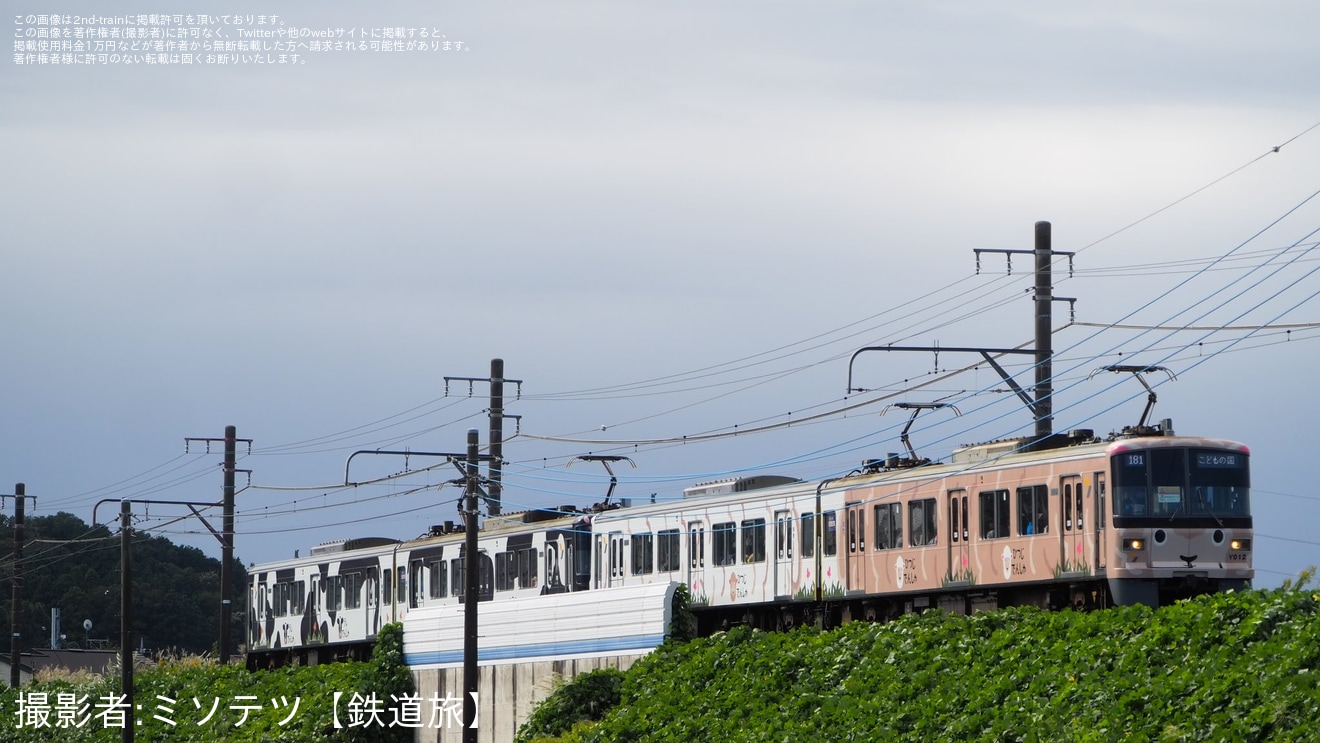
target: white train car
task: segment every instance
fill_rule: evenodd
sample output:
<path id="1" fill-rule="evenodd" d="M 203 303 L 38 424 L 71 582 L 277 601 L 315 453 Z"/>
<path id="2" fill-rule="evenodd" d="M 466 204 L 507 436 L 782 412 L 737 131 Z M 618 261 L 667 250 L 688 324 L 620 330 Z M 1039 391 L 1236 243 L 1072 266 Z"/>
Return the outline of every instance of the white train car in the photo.
<path id="1" fill-rule="evenodd" d="M 432 536 L 408 542 L 382 538 L 362 538 L 314 546 L 309 555 L 256 566 L 249 571 L 247 641 L 250 668 L 368 657 L 377 632 L 386 624 L 407 619 L 409 612 L 428 607 L 460 606 L 463 601 L 465 533 L 451 524 L 432 529 Z M 498 601 L 570 592 L 575 582 L 585 590 L 589 579 L 590 515 L 540 510 L 487 519 L 479 537 L 479 601 Z"/>

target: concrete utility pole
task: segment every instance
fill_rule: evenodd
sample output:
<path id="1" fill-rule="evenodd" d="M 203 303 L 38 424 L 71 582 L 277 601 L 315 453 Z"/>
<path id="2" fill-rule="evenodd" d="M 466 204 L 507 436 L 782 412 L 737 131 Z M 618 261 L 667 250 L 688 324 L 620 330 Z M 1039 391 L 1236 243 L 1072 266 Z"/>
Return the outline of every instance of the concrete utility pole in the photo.
<path id="1" fill-rule="evenodd" d="M 132 625 L 131 576 L 131 502 L 125 499 L 121 504 L 121 603 L 120 668 L 121 693 L 124 697 L 125 722 L 121 732 L 121 743 L 132 743 L 134 739 L 135 717 L 134 688 L 134 661 L 132 649 L 131 629 Z"/>
<path id="2" fill-rule="evenodd" d="M 470 429 L 467 436 L 466 482 L 465 505 L 465 582 L 463 602 L 464 610 L 464 692 L 463 743 L 477 743 L 477 732 L 478 650 L 478 607 L 480 602 L 479 577 L 477 492 L 478 488 L 478 430 Z"/>
<path id="3" fill-rule="evenodd" d="M 10 682 L 11 688 L 19 688 L 21 681 L 20 669 L 21 659 L 21 614 L 23 574 L 23 543 L 25 538 L 24 525 L 24 501 L 26 497 L 24 483 L 16 483 L 13 496 L 15 500 L 14 539 L 13 547 L 14 561 L 14 573 L 11 597 L 11 631 Z"/>
<path id="4" fill-rule="evenodd" d="M 235 473 L 251 471 L 236 469 L 236 446 L 240 441 L 248 444 L 250 454 L 252 439 L 237 439 L 235 425 L 226 426 L 224 438 L 186 438 L 185 442 L 204 442 L 209 444 L 223 442 L 224 447 L 222 508 L 223 512 L 221 532 L 218 536 L 222 547 L 221 568 L 221 608 L 218 646 L 220 664 L 227 664 L 233 651 L 229 629 L 232 617 L 233 587 L 232 569 L 234 542 Z"/>
<path id="5" fill-rule="evenodd" d="M 1011 274 L 1011 256 L 1015 254 L 1030 254 L 1034 256 L 1035 269 L 1034 316 L 1034 349 L 1012 348 L 948 347 L 933 346 L 919 347 L 897 346 L 865 347 L 854 353 L 849 363 L 847 392 L 866 392 L 866 388 L 852 387 L 853 363 L 861 353 L 875 351 L 934 352 L 937 366 L 939 352 L 963 352 L 980 353 L 988 365 L 992 367 L 1032 413 L 1035 424 L 1035 443 L 1045 442 L 1053 435 L 1052 395 L 1052 308 L 1055 301 L 1075 302 L 1075 298 L 1052 296 L 1052 261 L 1055 256 L 1067 256 L 1069 260 L 1069 273 L 1071 277 L 1073 252 L 1053 251 L 1051 243 L 1051 222 L 1040 221 L 1035 224 L 1035 242 L 1033 250 L 975 248 L 977 272 L 980 273 L 980 257 L 982 253 L 997 253 L 1007 255 Z M 1033 395 L 1028 395 L 996 360 L 995 356 L 1014 354 L 1034 356 L 1035 378 Z"/>
<path id="6" fill-rule="evenodd" d="M 491 360 L 491 369 L 489 378 L 469 377 L 444 377 L 447 395 L 450 381 L 467 381 L 471 387 L 474 383 L 487 382 L 490 386 L 489 425 L 490 436 L 489 447 L 487 509 L 489 515 L 494 516 L 501 514 L 501 497 L 502 491 L 501 478 L 503 431 L 503 422 L 505 417 L 519 418 L 516 416 L 504 416 L 504 382 L 510 382 L 516 384 L 520 395 L 522 380 L 504 379 L 504 363 L 502 359 L 496 358 Z"/>

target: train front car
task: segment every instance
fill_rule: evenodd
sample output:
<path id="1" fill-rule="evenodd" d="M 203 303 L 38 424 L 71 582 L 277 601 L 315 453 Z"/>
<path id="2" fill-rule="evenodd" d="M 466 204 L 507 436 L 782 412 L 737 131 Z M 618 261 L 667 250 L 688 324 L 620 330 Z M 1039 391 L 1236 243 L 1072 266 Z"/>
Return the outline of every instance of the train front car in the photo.
<path id="1" fill-rule="evenodd" d="M 1226 440 L 1182 437 L 1123 439 L 1108 446 L 1113 503 L 1114 551 L 1107 574 L 1112 595 L 1117 604 L 1141 603 L 1153 606 L 1192 594 L 1248 588 L 1255 572 L 1252 567 L 1252 520 L 1249 498 L 1249 449 L 1244 445 Z"/>

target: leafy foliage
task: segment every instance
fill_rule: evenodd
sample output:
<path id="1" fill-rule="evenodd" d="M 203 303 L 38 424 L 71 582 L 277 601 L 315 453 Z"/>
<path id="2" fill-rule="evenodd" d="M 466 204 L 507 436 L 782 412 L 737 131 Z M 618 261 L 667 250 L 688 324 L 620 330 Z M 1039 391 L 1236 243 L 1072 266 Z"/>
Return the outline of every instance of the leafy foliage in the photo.
<path id="1" fill-rule="evenodd" d="M 1225 593 L 1160 608 L 1130 607 L 1087 613 L 1016 608 L 963 617 L 936 612 L 907 616 L 886 625 L 855 623 L 826 633 L 803 627 L 789 633 L 770 633 L 741 628 L 684 644 L 666 644 L 633 666 L 625 676 L 620 702 L 599 724 L 573 727 L 559 741 L 697 742 L 702 741 L 891 740 L 956 741 L 1320 741 L 1320 592 L 1291 586 L 1286 591 Z"/>
<path id="2" fill-rule="evenodd" d="M 48 646 L 50 608 L 61 608 L 68 645 L 87 648 L 89 640 L 107 640 L 111 646 L 118 646 L 120 606 L 120 539 L 105 526 L 90 527 L 73 514 L 63 512 L 50 516 L 28 517 L 24 525 L 24 577 L 20 631 L 29 648 Z M 134 534 L 132 541 L 135 645 L 198 654 L 212 649 L 218 642 L 219 608 L 221 604 L 220 563 L 196 548 L 176 545 L 163 537 Z M 231 566 L 235 604 L 231 614 L 231 639 L 242 642 L 246 612 L 246 572 L 237 558 Z M 13 517 L 0 517 L 0 548 L 7 564 L 12 564 Z M 10 592 L 0 594 L 0 614 L 10 616 Z M 94 623 L 91 632 L 83 632 L 82 622 L 89 619 Z"/>
<path id="3" fill-rule="evenodd" d="M 135 674 L 135 703 L 142 707 L 136 714 L 135 738 L 140 741 L 194 743 L 222 740 L 238 743 L 332 743 L 345 740 L 347 730 L 334 728 L 334 692 L 342 692 L 344 697 L 361 687 L 370 667 L 364 663 L 342 663 L 250 673 L 240 665 L 221 666 L 195 658 L 163 664 Z M 46 693 L 53 708 L 59 693 L 71 693 L 88 705 L 91 719 L 79 727 L 56 727 L 56 714 L 52 711 L 48 726 L 20 725 L 15 690 L 0 688 L 0 743 L 81 743 L 119 741 L 122 728 L 107 725 L 105 718 L 96 716 L 109 697 L 117 694 L 118 678 L 109 677 L 81 685 L 55 682 L 25 686 L 21 690 L 30 700 L 33 693 Z M 341 724 L 349 724 L 342 697 L 337 712 Z M 259 708 L 245 711 L 245 705 Z"/>
<path id="4" fill-rule="evenodd" d="M 359 693 L 364 699 L 372 695 L 381 702 L 381 708 L 385 711 L 381 718 L 387 722 L 404 719 L 401 702 L 405 696 L 415 694 L 413 678 L 404 660 L 403 647 L 403 624 L 396 622 L 381 627 L 369 662 L 359 685 Z M 375 727 L 361 726 L 347 729 L 345 739 L 351 741 L 387 743 L 393 741 L 404 743 L 413 739 L 413 730 L 400 724 L 382 729 Z"/>
<path id="5" fill-rule="evenodd" d="M 541 737 L 564 735 L 581 722 L 598 720 L 619 702 L 624 676 L 623 672 L 609 667 L 577 676 L 557 689 L 539 705 L 527 722 L 522 726 L 515 739 L 515 743 L 528 743 Z"/>

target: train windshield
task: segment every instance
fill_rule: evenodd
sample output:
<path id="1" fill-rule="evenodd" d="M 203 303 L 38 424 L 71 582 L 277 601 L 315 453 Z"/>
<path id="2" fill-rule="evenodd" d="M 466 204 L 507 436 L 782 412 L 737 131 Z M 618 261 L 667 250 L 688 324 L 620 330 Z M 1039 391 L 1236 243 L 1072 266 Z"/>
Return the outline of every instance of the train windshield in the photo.
<path id="1" fill-rule="evenodd" d="M 1250 516 L 1248 454 L 1237 451 L 1196 448 L 1160 448 L 1147 450 L 1122 452 L 1112 457 L 1115 515 L 1141 517 L 1151 516 L 1171 519 L 1212 517 L 1217 518 Z"/>

